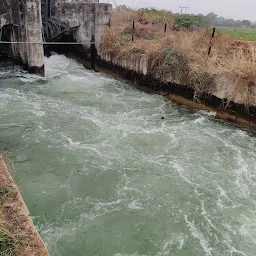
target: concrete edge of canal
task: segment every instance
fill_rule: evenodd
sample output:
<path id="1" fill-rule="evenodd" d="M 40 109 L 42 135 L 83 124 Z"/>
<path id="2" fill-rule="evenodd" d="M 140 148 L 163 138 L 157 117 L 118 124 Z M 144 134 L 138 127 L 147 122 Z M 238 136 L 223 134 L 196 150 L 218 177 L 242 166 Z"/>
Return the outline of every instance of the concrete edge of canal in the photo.
<path id="1" fill-rule="evenodd" d="M 7 161 L 4 156 L 0 155 L 0 236 L 1 240 L 0 247 L 0 254 L 6 255 L 29 256 L 48 256 L 50 255 L 47 248 L 37 230 L 34 225 L 33 220 L 28 209 L 18 188 L 15 182 L 10 173 L 8 166 Z"/>

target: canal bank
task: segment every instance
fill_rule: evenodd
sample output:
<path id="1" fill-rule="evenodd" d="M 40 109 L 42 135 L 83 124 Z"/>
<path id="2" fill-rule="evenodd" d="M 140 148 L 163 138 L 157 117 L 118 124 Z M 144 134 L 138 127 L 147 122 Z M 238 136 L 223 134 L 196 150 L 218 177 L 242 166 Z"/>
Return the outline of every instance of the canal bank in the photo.
<path id="1" fill-rule="evenodd" d="M 6 159 L 0 154 L 0 254 L 3 255 L 28 256 L 49 256 L 48 251 L 34 225 L 33 220 L 25 203 L 13 179 L 10 174 L 6 164 Z"/>

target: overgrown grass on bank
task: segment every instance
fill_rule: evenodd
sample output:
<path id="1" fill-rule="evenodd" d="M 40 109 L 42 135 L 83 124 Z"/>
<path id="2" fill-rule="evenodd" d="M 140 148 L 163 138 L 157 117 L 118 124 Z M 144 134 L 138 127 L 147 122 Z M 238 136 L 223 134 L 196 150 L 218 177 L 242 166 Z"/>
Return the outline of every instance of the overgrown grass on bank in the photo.
<path id="1" fill-rule="evenodd" d="M 256 106 L 256 43 L 236 40 L 227 34 L 217 29 L 216 36 L 211 41 L 211 34 L 212 28 L 205 29 L 183 30 L 177 30 L 174 25 L 174 21 L 172 15 L 168 14 L 169 19 L 166 23 L 166 13 L 158 14 L 158 19 L 152 19 L 150 15 L 146 15 L 147 18 L 141 19 L 141 11 L 136 11 L 129 9 L 117 11 L 114 13 L 111 21 L 111 25 L 107 30 L 103 38 L 102 45 L 102 52 L 107 53 L 116 59 L 129 58 L 133 53 L 150 54 L 150 70 L 151 74 L 160 79 L 188 85 L 199 91 L 213 92 L 217 85 L 228 89 L 227 97 L 229 102 L 237 99 L 248 106 Z M 210 46 L 212 47 L 210 55 L 208 57 L 208 51 Z M 135 30 L 132 29 L 132 24 L 135 20 Z M 168 30 L 164 33 L 165 22 Z M 132 33 L 134 38 L 132 43 Z"/>
<path id="2" fill-rule="evenodd" d="M 1 205 L 0 208 L 0 256 L 14 256 L 15 254 L 15 250 L 17 243 L 17 241 L 11 233 L 7 228 L 7 226 L 5 220 L 1 211 Z M 6 197 L 7 197 L 10 191 L 10 188 L 4 187 L 0 187 L 0 205 L 4 202 L 5 198 Z"/>

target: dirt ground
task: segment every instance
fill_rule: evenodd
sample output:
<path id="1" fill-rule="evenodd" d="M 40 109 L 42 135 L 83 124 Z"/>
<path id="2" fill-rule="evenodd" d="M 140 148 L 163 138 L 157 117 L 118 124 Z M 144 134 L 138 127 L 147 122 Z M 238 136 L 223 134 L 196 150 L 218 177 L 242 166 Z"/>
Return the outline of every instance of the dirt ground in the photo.
<path id="1" fill-rule="evenodd" d="M 0 231 L 5 229 L 15 242 L 14 245 L 14 249 L 11 254 L 17 256 L 49 256 L 49 253 L 33 223 L 33 221 L 22 197 L 14 181 L 9 173 L 4 157 L 0 155 L 0 187 L 1 191 L 3 191 L 0 197 Z"/>

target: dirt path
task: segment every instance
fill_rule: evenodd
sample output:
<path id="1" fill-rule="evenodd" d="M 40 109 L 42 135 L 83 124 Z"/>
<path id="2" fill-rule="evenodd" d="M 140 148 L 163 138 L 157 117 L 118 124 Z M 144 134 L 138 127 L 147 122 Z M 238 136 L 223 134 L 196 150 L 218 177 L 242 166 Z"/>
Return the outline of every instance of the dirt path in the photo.
<path id="1" fill-rule="evenodd" d="M 49 253 L 33 223 L 33 221 L 22 197 L 14 181 L 8 171 L 4 158 L 0 155 L 0 256 L 5 250 L 9 255 L 22 256 L 49 256 Z"/>

